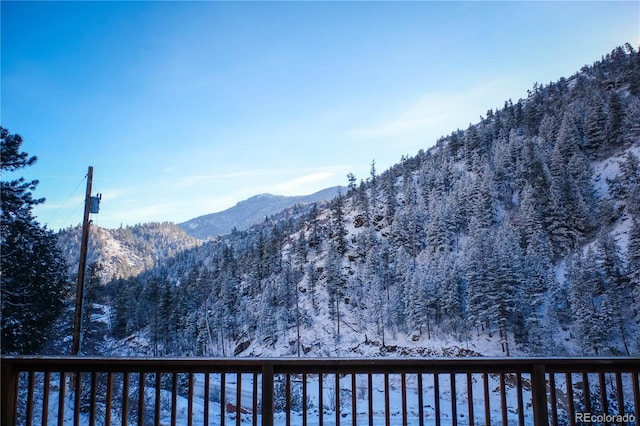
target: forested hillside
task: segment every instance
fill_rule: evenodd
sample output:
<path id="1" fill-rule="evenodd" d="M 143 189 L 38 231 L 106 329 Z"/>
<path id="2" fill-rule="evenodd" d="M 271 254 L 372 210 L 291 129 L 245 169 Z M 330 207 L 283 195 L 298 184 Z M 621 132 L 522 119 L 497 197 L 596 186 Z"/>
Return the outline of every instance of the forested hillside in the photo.
<path id="1" fill-rule="evenodd" d="M 111 229 L 107 229 L 96 226 L 91 226 L 87 259 L 88 264 L 96 264 L 99 268 L 98 277 L 103 284 L 118 278 L 129 278 L 154 267 L 159 263 L 174 256 L 178 253 L 197 246 L 201 242 L 196 238 L 190 236 L 176 225 L 168 223 L 149 223 Z M 81 225 L 60 231 L 57 235 L 58 246 L 69 266 L 69 275 L 77 274 L 81 236 Z"/>
<path id="2" fill-rule="evenodd" d="M 305 355 L 309 356 L 454 353 L 469 351 L 485 354 L 621 355 L 640 354 L 640 54 L 627 44 L 572 76 L 547 85 L 535 84 L 525 98 L 488 111 L 480 122 L 441 138 L 433 148 L 421 151 L 379 174 L 372 163 L 371 173 L 359 183 L 351 176 L 348 193 L 325 205 L 301 206 L 242 232 L 236 232 L 182 253 L 132 279 L 115 280 L 107 286 L 114 296 L 110 331 L 115 338 L 137 339 L 143 351 L 157 355 Z"/>

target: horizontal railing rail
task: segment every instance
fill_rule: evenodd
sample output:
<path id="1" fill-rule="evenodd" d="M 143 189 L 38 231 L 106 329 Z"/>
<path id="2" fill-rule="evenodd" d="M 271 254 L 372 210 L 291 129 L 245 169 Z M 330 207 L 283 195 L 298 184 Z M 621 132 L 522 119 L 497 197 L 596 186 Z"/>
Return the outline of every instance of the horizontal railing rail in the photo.
<path id="1" fill-rule="evenodd" d="M 269 359 L 32 357 L 2 357 L 1 425 L 25 424 L 90 425 L 204 424 L 223 425 L 380 425 L 537 425 L 620 424 L 640 426 L 640 358 L 411 358 Z"/>

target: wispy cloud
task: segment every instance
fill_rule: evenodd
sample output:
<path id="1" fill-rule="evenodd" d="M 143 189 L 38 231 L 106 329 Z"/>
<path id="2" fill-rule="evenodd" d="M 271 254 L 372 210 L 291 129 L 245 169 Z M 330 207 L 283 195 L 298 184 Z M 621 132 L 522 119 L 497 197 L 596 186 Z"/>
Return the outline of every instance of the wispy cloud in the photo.
<path id="1" fill-rule="evenodd" d="M 283 195 L 305 195 L 323 187 L 320 183 L 329 181 L 339 174 L 344 172 L 345 167 L 341 166 L 332 166 L 319 171 L 317 171 L 293 178 L 283 182 L 273 185 L 271 191 Z"/>
<path id="2" fill-rule="evenodd" d="M 362 139 L 383 139 L 399 137 L 406 137 L 412 134 L 423 133 L 430 128 L 446 121 L 452 117 L 453 113 L 449 111 L 443 111 L 441 106 L 437 100 L 426 97 L 416 102 L 401 112 L 389 117 L 383 118 L 382 122 L 377 122 L 353 129 L 347 132 L 347 136 L 351 138 Z"/>
<path id="3" fill-rule="evenodd" d="M 435 142 L 435 139 L 449 133 L 459 127 L 466 127 L 469 123 L 478 121 L 480 112 L 489 109 L 496 98 L 504 101 L 503 95 L 495 95 L 503 92 L 510 86 L 509 82 L 497 80 L 492 82 L 457 92 L 432 92 L 407 101 L 401 106 L 392 111 L 383 112 L 377 117 L 372 117 L 363 125 L 348 130 L 345 136 L 352 139 L 368 142 L 386 142 L 390 140 L 407 143 L 411 143 L 418 140 L 422 142 Z"/>

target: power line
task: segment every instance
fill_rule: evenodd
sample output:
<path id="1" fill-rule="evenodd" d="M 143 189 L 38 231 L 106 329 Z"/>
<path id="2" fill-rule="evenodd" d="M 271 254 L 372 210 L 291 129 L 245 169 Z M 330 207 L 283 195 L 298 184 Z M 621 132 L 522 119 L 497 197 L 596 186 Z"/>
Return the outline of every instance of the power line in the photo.
<path id="1" fill-rule="evenodd" d="M 45 224 L 51 223 L 57 216 L 66 206 L 70 199 L 73 197 L 84 182 L 88 175 L 85 175 L 80 181 L 62 204 L 56 210 L 53 214 Z M 65 219 L 63 223 L 66 223 L 84 204 L 84 199 L 83 202 Z"/>

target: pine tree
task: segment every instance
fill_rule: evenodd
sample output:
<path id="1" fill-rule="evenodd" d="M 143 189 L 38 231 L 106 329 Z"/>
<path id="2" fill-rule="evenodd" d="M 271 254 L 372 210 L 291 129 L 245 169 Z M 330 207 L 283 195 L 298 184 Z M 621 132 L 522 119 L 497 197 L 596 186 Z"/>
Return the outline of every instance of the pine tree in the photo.
<path id="1" fill-rule="evenodd" d="M 356 178 L 354 174 L 353 173 L 349 173 L 347 174 L 348 184 L 348 195 L 350 195 L 354 193 L 357 188 L 356 183 Z"/>
<path id="2" fill-rule="evenodd" d="M 629 150 L 620 166 L 620 173 L 612 179 L 607 179 L 607 183 L 611 194 L 615 198 L 624 202 L 630 213 L 635 214 L 640 213 L 640 159 Z"/>
<path id="3" fill-rule="evenodd" d="M 372 250 L 368 253 L 363 270 L 363 281 L 367 284 L 365 292 L 364 306 L 370 322 L 374 324 L 376 333 L 382 340 L 382 345 L 385 346 L 385 331 L 387 327 L 387 310 L 385 282 L 385 274 L 382 256 L 381 254 L 380 243 L 372 245 Z"/>
<path id="4" fill-rule="evenodd" d="M 492 179 L 489 171 L 486 171 L 477 178 L 473 184 L 472 191 L 469 202 L 470 210 L 471 215 L 476 219 L 476 226 L 486 229 L 490 229 L 495 223 L 495 213 L 494 200 L 491 188 L 492 186 Z"/>
<path id="5" fill-rule="evenodd" d="M 603 98 L 598 94 L 594 94 L 586 106 L 585 121 L 585 142 L 584 146 L 588 154 L 590 159 L 595 159 L 599 153 L 607 151 L 607 141 L 605 129 L 606 129 L 607 116 L 605 110 Z"/>
<path id="6" fill-rule="evenodd" d="M 68 282 L 67 267 L 56 244 L 56 239 L 53 233 L 38 224 L 32 213 L 32 207 L 45 199 L 33 199 L 32 193 L 39 181 L 25 181 L 23 177 L 13 180 L 0 182 L 1 199 L 0 226 L 0 252 L 2 256 L 2 272 L 0 276 L 1 305 L 2 321 L 2 353 L 11 354 L 29 354 L 36 353 L 47 339 L 50 326 L 60 313 L 63 307 L 65 290 Z M 0 127 L 0 171 L 3 175 L 34 164 L 37 158 L 20 151 L 23 139 L 18 135 L 11 134 L 5 129 Z"/>
<path id="7" fill-rule="evenodd" d="M 609 98 L 609 108 L 606 125 L 606 137 L 608 144 L 611 148 L 609 149 L 614 149 L 622 146 L 624 142 L 623 133 L 624 111 L 624 107 L 619 95 L 616 91 L 612 91 Z"/>
<path id="8" fill-rule="evenodd" d="M 382 175 L 383 179 L 381 179 L 382 183 L 382 188 L 384 199 L 384 217 L 386 218 L 387 224 L 392 225 L 393 220 L 395 216 L 396 208 L 396 202 L 397 192 L 395 184 L 395 174 L 390 171 Z"/>
<path id="9" fill-rule="evenodd" d="M 319 303 L 317 298 L 316 285 L 319 279 L 319 277 L 315 265 L 310 262 L 305 265 L 305 273 L 307 284 L 308 297 L 310 300 L 314 313 L 317 315 L 319 311 Z"/>
<path id="10" fill-rule="evenodd" d="M 470 234 L 465 246 L 465 265 L 463 273 L 466 284 L 465 298 L 466 302 L 466 314 L 467 322 L 469 327 L 476 327 L 478 337 L 481 331 L 487 329 L 492 316 L 489 311 L 490 309 L 492 295 L 487 294 L 488 284 L 490 280 L 490 263 L 489 258 L 493 250 L 493 241 L 487 229 L 480 226 L 476 218 L 472 218 L 470 225 Z"/>
<path id="11" fill-rule="evenodd" d="M 522 251 L 518 244 L 516 234 L 511 224 L 507 221 L 499 228 L 495 238 L 495 245 L 493 249 L 493 255 L 490 261 L 492 266 L 488 283 L 491 315 L 496 321 L 501 339 L 503 351 L 508 357 L 510 353 L 508 333 L 513 332 L 516 338 L 522 339 L 525 332 L 523 320 L 525 307 L 517 303 L 521 298 L 521 290 L 518 285 L 523 281 L 522 270 Z"/>
<path id="12" fill-rule="evenodd" d="M 470 125 L 464 133 L 464 152 L 466 165 L 469 171 L 478 171 L 482 164 L 481 159 L 484 153 L 482 143 L 479 135 L 476 126 Z"/>
<path id="13" fill-rule="evenodd" d="M 332 228 L 333 238 L 336 244 L 337 253 L 343 256 L 347 250 L 347 239 L 346 241 L 347 231 L 345 226 L 344 211 L 344 197 L 339 193 L 337 197 L 333 200 L 331 212 L 332 212 Z"/>
<path id="14" fill-rule="evenodd" d="M 335 242 L 331 242 L 328 252 L 325 264 L 325 271 L 326 287 L 329 298 L 328 299 L 329 316 L 335 321 L 336 343 L 339 341 L 340 335 L 341 309 L 341 303 L 346 292 L 346 280 L 342 272 L 342 259 L 338 252 L 338 247 Z"/>
<path id="15" fill-rule="evenodd" d="M 102 353 L 102 341 L 106 333 L 106 324 L 100 321 L 96 321 L 96 317 L 101 316 L 102 310 L 98 307 L 101 285 L 99 273 L 103 269 L 102 266 L 94 262 L 89 265 L 85 284 L 81 326 L 81 353 L 88 355 L 98 355 Z"/>
<path id="16" fill-rule="evenodd" d="M 617 244 L 609 233 L 601 231 L 596 242 L 596 255 L 600 266 L 599 270 L 604 287 L 603 296 L 607 298 L 608 302 L 611 306 L 611 315 L 610 320 L 614 329 L 611 331 L 617 334 L 624 348 L 624 352 L 628 357 L 630 353 L 629 337 L 633 334 L 629 327 L 629 317 L 628 300 L 632 298 L 632 288 L 624 270 L 623 259 Z"/>
<path id="17" fill-rule="evenodd" d="M 447 223 L 448 216 L 445 210 L 445 204 L 442 197 L 437 198 L 434 194 L 430 200 L 428 213 L 429 219 L 425 229 L 427 246 L 430 252 L 451 251 L 451 246 Z"/>
<path id="18" fill-rule="evenodd" d="M 565 254 L 576 246 L 593 229 L 596 208 L 595 193 L 591 179 L 591 173 L 590 165 L 583 154 L 577 148 L 576 141 L 567 135 L 563 140 L 559 139 L 552 153 L 551 162 L 550 210 L 546 219 L 551 241 L 556 255 Z"/>
<path id="19" fill-rule="evenodd" d="M 548 113 L 543 116 L 538 129 L 538 134 L 542 139 L 543 145 L 548 147 L 552 147 L 557 137 L 559 119 L 552 113 Z"/>
<path id="20" fill-rule="evenodd" d="M 463 297 L 461 283 L 460 269 L 452 253 L 441 252 L 435 255 L 433 262 L 435 264 L 436 276 L 436 282 L 438 282 L 438 305 L 443 318 L 443 330 L 457 335 L 462 332 L 463 306 Z"/>
<path id="21" fill-rule="evenodd" d="M 418 261 L 418 265 L 413 272 L 408 278 L 407 287 L 405 293 L 405 310 L 410 330 L 417 330 L 419 335 L 426 333 L 427 339 L 432 339 L 432 329 L 433 325 L 432 321 L 435 316 L 434 308 L 435 308 L 437 297 L 436 291 L 437 285 L 431 278 L 429 271 L 429 260 L 422 253 Z"/>
<path id="22" fill-rule="evenodd" d="M 545 295 L 549 295 L 554 287 L 553 266 L 552 260 L 553 256 L 552 249 L 546 235 L 539 225 L 532 224 L 525 226 L 526 238 L 526 249 L 523 263 L 522 298 L 528 302 L 522 309 L 524 314 L 523 322 L 524 332 L 522 340 L 529 353 L 543 356 L 552 345 L 549 338 L 552 333 L 548 322 L 545 318 L 548 314 L 548 308 Z"/>
<path id="23" fill-rule="evenodd" d="M 278 326 L 277 319 L 279 315 L 280 302 L 275 284 L 272 280 L 268 280 L 266 284 L 260 300 L 258 315 L 260 319 L 258 323 L 258 333 L 263 343 L 264 343 L 273 347 L 278 340 Z"/>
<path id="24" fill-rule="evenodd" d="M 575 321 L 575 331 L 584 355 L 602 355 L 606 352 L 608 345 L 608 336 L 612 325 L 610 319 L 610 306 L 607 300 L 603 296 L 604 290 L 593 250 L 589 249 L 584 257 L 580 254 L 573 256 L 567 266 L 566 275 L 569 287 L 569 302 Z"/>

